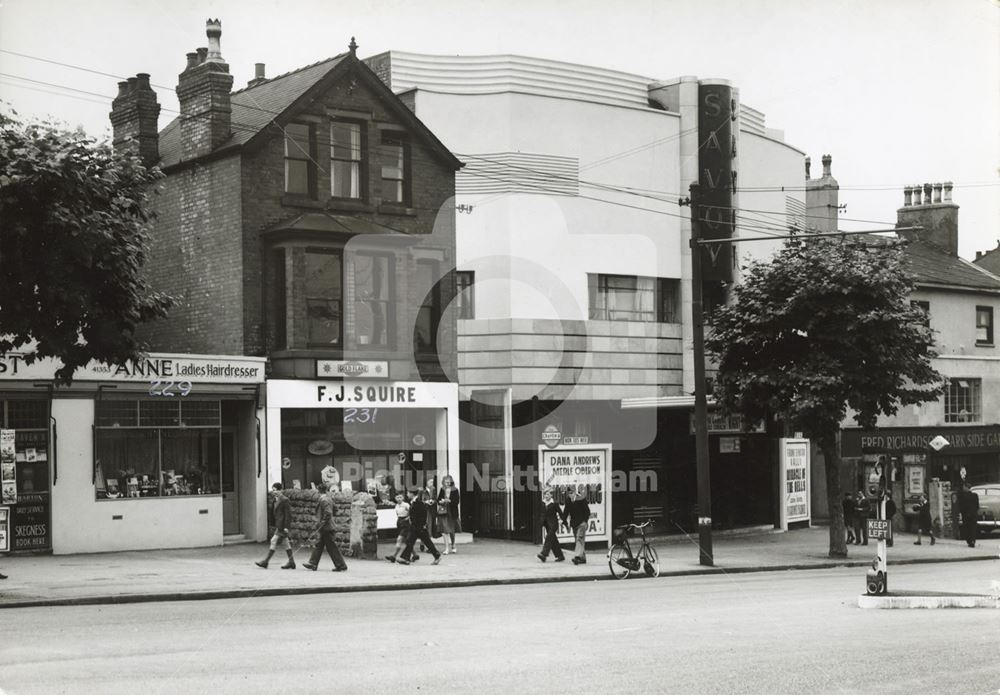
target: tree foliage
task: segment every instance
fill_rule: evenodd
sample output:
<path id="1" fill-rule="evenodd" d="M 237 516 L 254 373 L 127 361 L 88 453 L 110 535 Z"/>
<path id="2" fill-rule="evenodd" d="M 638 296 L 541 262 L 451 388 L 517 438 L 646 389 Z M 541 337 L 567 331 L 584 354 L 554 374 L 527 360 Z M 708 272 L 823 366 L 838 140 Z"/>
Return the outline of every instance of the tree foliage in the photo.
<path id="1" fill-rule="evenodd" d="M 836 435 L 850 412 L 861 427 L 873 427 L 879 414 L 893 415 L 900 406 L 936 399 L 942 393 L 943 377 L 932 367 L 933 337 L 922 309 L 909 302 L 914 286 L 907 269 L 903 241 L 872 238 L 846 240 L 827 237 L 791 239 L 770 262 L 752 264 L 735 290 L 735 302 L 716 311 L 705 349 L 718 360 L 714 395 L 725 411 L 742 414 L 749 424 L 772 414 L 818 442 L 825 456 L 831 517 L 843 528 Z M 837 545 L 831 525 L 831 555 L 847 554 L 842 531 Z"/>
<path id="2" fill-rule="evenodd" d="M 116 154 L 111 147 L 51 122 L 23 123 L 13 116 L 0 114 L 0 347 L 0 354 L 23 350 L 27 364 L 39 358 L 57 358 L 63 365 L 55 375 L 60 382 L 69 383 L 75 370 L 93 360 L 116 365 L 141 356 L 144 348 L 134 336 L 137 325 L 166 314 L 171 299 L 150 290 L 142 276 L 148 228 L 152 215 L 147 201 L 151 186 L 162 174 L 146 170 L 135 156 Z"/>

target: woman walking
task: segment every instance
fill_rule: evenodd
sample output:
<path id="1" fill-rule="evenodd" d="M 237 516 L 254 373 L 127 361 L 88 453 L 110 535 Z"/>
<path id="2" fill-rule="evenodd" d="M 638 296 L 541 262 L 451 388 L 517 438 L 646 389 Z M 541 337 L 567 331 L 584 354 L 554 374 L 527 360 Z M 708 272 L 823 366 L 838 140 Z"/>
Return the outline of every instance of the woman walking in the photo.
<path id="1" fill-rule="evenodd" d="M 459 510 L 460 494 L 451 475 L 445 475 L 442 479 L 442 485 L 437 496 L 437 530 L 444 536 L 444 547 L 443 554 L 455 554 L 458 550 L 455 546 L 455 535 L 459 528 Z"/>

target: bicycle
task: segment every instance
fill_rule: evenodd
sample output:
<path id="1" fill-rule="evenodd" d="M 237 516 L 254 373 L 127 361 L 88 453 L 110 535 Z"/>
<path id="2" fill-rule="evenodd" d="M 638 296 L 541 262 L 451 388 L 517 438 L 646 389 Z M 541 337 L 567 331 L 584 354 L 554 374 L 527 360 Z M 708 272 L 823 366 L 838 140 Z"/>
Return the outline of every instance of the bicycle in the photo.
<path id="1" fill-rule="evenodd" d="M 616 528 L 613 537 L 614 542 L 608 553 L 609 568 L 613 577 L 617 579 L 625 579 L 634 571 L 643 570 L 648 577 L 658 577 L 660 572 L 658 557 L 655 549 L 650 544 L 645 535 L 645 528 L 650 525 L 652 521 L 648 521 L 640 525 L 632 523 Z M 633 554 L 628 538 L 632 529 L 638 529 L 641 536 L 641 544 L 637 553 Z"/>

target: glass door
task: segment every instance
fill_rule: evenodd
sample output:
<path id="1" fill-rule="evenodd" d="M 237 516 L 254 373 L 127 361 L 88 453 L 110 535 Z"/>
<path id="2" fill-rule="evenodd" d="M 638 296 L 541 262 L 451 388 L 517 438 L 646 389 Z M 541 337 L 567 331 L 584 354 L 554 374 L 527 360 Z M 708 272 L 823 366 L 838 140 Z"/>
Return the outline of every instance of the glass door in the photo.
<path id="1" fill-rule="evenodd" d="M 223 500 L 223 531 L 224 535 L 240 534 L 239 484 L 238 475 L 236 433 L 235 429 L 223 428 L 221 432 L 221 447 L 214 449 L 221 452 L 221 488 Z M 214 448 L 209 446 L 210 451 Z"/>

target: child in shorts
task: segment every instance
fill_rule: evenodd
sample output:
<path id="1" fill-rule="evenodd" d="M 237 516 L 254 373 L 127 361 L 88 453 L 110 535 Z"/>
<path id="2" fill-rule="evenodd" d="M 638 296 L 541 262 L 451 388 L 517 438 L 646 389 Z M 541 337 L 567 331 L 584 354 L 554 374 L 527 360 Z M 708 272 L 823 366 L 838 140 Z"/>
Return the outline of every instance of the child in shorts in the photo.
<path id="1" fill-rule="evenodd" d="M 395 563 L 398 555 L 405 546 L 409 537 L 411 531 L 410 516 L 410 503 L 406 501 L 405 496 L 400 492 L 395 495 L 395 499 L 396 503 L 395 510 L 397 518 L 397 536 L 395 546 L 395 552 L 391 555 L 386 557 L 387 561 Z M 414 555 L 411 560 L 418 560 L 420 556 Z"/>

